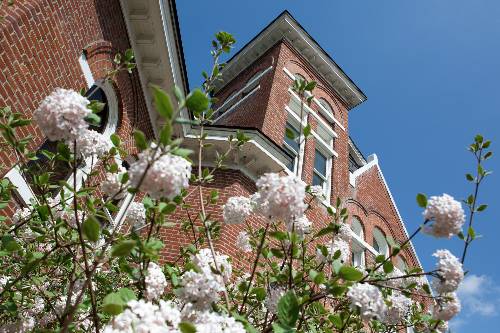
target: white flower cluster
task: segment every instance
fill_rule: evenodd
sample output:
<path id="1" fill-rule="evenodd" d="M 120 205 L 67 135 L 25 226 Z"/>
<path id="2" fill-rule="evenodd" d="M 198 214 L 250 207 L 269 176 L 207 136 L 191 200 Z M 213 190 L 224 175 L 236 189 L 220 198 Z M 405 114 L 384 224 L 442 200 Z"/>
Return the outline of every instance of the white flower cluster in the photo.
<path id="1" fill-rule="evenodd" d="M 351 229 L 349 225 L 341 222 L 339 230 L 337 234 L 338 237 L 346 242 L 350 242 L 350 241 L 352 237 L 352 233 Z"/>
<path id="2" fill-rule="evenodd" d="M 350 248 L 349 244 L 345 240 L 338 238 L 340 239 L 334 239 L 333 241 L 326 245 L 328 253 L 326 257 L 319 248 L 316 252 L 316 260 L 321 263 L 326 263 L 332 261 L 335 253 L 340 250 L 340 256 L 339 258 L 342 262 L 347 263 L 349 259 L 350 252 Z"/>
<path id="3" fill-rule="evenodd" d="M 146 333 L 151 332 L 163 332 L 167 333 L 172 332 L 179 333 L 178 325 L 181 321 L 181 313 L 175 304 L 169 301 L 160 300 L 159 305 L 154 304 L 143 300 L 133 300 L 128 302 L 128 308 L 123 312 L 111 320 L 109 324 L 104 327 L 103 333 L 131 333 L 142 332 Z"/>
<path id="4" fill-rule="evenodd" d="M 164 198 L 171 199 L 180 194 L 182 189 L 187 188 L 189 184 L 189 180 L 191 173 L 191 164 L 185 159 L 167 152 L 163 152 L 160 148 L 152 147 L 140 153 L 137 161 L 132 164 L 129 169 L 130 181 L 131 185 L 149 194 L 152 198 L 157 199 Z M 147 168 L 146 174 L 144 174 Z"/>
<path id="5" fill-rule="evenodd" d="M 12 217 L 12 222 L 15 224 L 21 223 L 26 221 L 31 215 L 31 211 L 29 208 L 25 207 L 26 208 L 21 208 L 16 210 Z"/>
<path id="6" fill-rule="evenodd" d="M 411 307 L 413 303 L 411 299 L 405 296 L 401 293 L 393 290 L 393 294 L 389 298 L 390 304 L 387 308 L 386 316 L 385 317 L 384 322 L 390 325 L 395 325 L 399 323 L 406 318 L 409 314 Z"/>
<path id="7" fill-rule="evenodd" d="M 129 207 L 127 211 L 127 215 L 125 221 L 129 224 L 134 228 L 138 228 L 144 225 L 146 217 L 146 209 L 145 209 L 143 204 L 138 202 L 131 202 Z"/>
<path id="8" fill-rule="evenodd" d="M 226 224 L 240 224 L 244 222 L 246 218 L 250 215 L 252 211 L 252 207 L 250 198 L 245 197 L 241 196 L 237 196 L 235 197 L 230 197 L 227 201 L 223 208 L 223 219 Z"/>
<path id="9" fill-rule="evenodd" d="M 162 270 L 156 263 L 150 262 L 147 270 L 145 278 L 146 290 L 146 299 L 150 301 L 159 299 L 162 296 L 167 285 L 167 282 L 164 274 Z"/>
<path id="10" fill-rule="evenodd" d="M 309 234 L 311 231 L 312 223 L 305 215 L 296 219 L 293 223 L 289 223 L 287 226 L 289 232 L 294 231 L 300 238 L 304 238 L 305 234 Z"/>
<path id="11" fill-rule="evenodd" d="M 304 202 L 305 194 L 305 183 L 301 180 L 294 176 L 285 176 L 281 177 L 277 174 L 273 173 L 267 173 L 260 177 L 256 183 L 259 195 L 254 198 L 260 212 L 267 217 L 283 220 L 288 223 L 293 221 L 298 218 L 302 217 L 307 206 Z"/>
<path id="12" fill-rule="evenodd" d="M 275 285 L 270 285 L 267 289 L 267 293 L 265 301 L 265 305 L 267 310 L 271 313 L 276 314 L 277 312 L 279 299 L 286 293 L 286 289 L 282 286 L 281 286 L 274 284 Z"/>
<path id="13" fill-rule="evenodd" d="M 314 185 L 309 188 L 309 193 L 315 197 L 322 198 L 326 197 L 325 196 L 324 194 L 323 187 L 319 185 Z"/>
<path id="14" fill-rule="evenodd" d="M 0 293 L 2 293 L 9 280 L 9 278 L 4 276 L 0 276 Z"/>
<path id="15" fill-rule="evenodd" d="M 53 141 L 62 140 L 73 140 L 79 135 L 81 131 L 86 129 L 88 125 L 84 118 L 92 112 L 87 108 L 89 100 L 72 90 L 57 88 L 53 93 L 45 98 L 41 103 L 38 109 L 34 111 L 33 118 L 34 120 L 48 139 Z"/>
<path id="16" fill-rule="evenodd" d="M 352 309 L 356 309 L 359 308 L 360 316 L 365 320 L 370 320 L 375 318 L 380 320 L 384 319 L 387 309 L 383 296 L 380 290 L 376 287 L 369 284 L 357 283 L 352 286 L 348 289 L 347 295 L 350 300 Z"/>
<path id="17" fill-rule="evenodd" d="M 119 179 L 118 174 L 112 173 L 106 173 L 105 179 L 101 184 L 101 190 L 106 196 L 110 198 L 121 199 L 125 196 L 127 192 L 126 189 L 129 184 L 121 184 Z"/>
<path id="18" fill-rule="evenodd" d="M 220 283 L 220 279 L 211 273 L 207 274 L 204 272 L 187 271 L 182 276 L 180 284 L 183 287 L 176 290 L 177 294 L 184 302 L 192 304 L 196 309 L 206 309 L 219 300 L 219 292 L 224 291 L 224 286 Z"/>
<path id="19" fill-rule="evenodd" d="M 461 309 L 461 305 L 459 299 L 455 293 L 451 293 L 444 295 L 442 300 L 440 300 L 438 304 L 434 306 L 434 312 L 433 310 L 434 319 L 437 319 L 447 321 L 451 320 L 455 316 L 459 313 Z"/>
<path id="20" fill-rule="evenodd" d="M 225 282 L 228 282 L 231 276 L 232 272 L 232 267 L 228 256 L 221 254 L 217 252 L 215 254 L 217 265 L 217 267 L 214 263 L 214 259 L 211 251 L 208 247 L 203 249 L 200 249 L 198 253 L 191 258 L 193 263 L 203 272 L 206 274 L 212 274 L 218 268 L 220 271 L 220 273 Z"/>
<path id="21" fill-rule="evenodd" d="M 106 154 L 112 148 L 112 144 L 110 140 L 100 133 L 94 130 L 84 129 L 79 133 L 74 142 L 71 140 L 65 142 L 74 154 L 75 142 L 76 144 L 76 154 L 84 157 L 85 158 L 91 157 L 93 156 L 100 157 Z"/>
<path id="22" fill-rule="evenodd" d="M 432 255 L 438 258 L 439 260 L 437 264 L 437 273 L 439 277 L 434 278 L 432 285 L 435 290 L 440 294 L 442 294 L 456 291 L 463 279 L 464 275 L 463 269 L 459 259 L 454 256 L 450 251 L 446 250 L 438 250 Z"/>
<path id="23" fill-rule="evenodd" d="M 246 331 L 241 323 L 236 321 L 233 317 L 230 317 L 224 314 L 220 314 L 215 312 L 206 311 L 198 313 L 194 322 L 196 329 L 196 333 L 246 333 Z"/>
<path id="24" fill-rule="evenodd" d="M 243 252 L 248 253 L 252 251 L 252 248 L 250 242 L 249 236 L 247 232 L 243 231 L 239 233 L 236 240 L 236 247 Z"/>
<path id="25" fill-rule="evenodd" d="M 460 232 L 463 224 L 465 221 L 465 215 L 461 203 L 457 201 L 451 196 L 447 194 L 443 194 L 442 196 L 430 196 L 427 207 L 423 213 L 425 219 L 432 221 L 432 224 L 424 227 L 423 231 L 436 237 L 450 237 Z"/>

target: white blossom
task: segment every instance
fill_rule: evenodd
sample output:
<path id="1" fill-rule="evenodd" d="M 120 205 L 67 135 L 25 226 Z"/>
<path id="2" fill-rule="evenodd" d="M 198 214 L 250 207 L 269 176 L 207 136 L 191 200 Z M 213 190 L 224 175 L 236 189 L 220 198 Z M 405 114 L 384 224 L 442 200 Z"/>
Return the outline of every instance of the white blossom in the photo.
<path id="1" fill-rule="evenodd" d="M 111 149 L 112 145 L 111 141 L 102 134 L 94 130 L 84 129 L 78 135 L 75 139 L 75 141 L 67 141 L 66 143 L 72 152 L 74 152 L 75 144 L 76 142 L 76 155 L 82 155 L 85 159 L 93 156 L 100 157 L 107 153 Z M 95 164 L 98 161 L 94 161 Z"/>
<path id="2" fill-rule="evenodd" d="M 196 333 L 246 333 L 246 331 L 241 323 L 237 321 L 232 317 L 214 312 L 205 311 L 197 313 L 197 317 L 194 322 L 196 329 Z"/>
<path id="3" fill-rule="evenodd" d="M 442 196 L 431 196 L 428 202 L 427 207 L 423 213 L 425 219 L 432 221 L 432 224 L 424 227 L 423 231 L 436 237 L 450 237 L 460 232 L 465 221 L 465 215 L 461 203 L 457 201 L 451 196 L 447 194 L 443 194 Z"/>
<path id="4" fill-rule="evenodd" d="M 167 152 L 162 152 L 160 148 L 152 147 L 140 153 L 137 161 L 132 164 L 129 169 L 130 181 L 131 185 L 149 194 L 152 198 L 157 199 L 164 198 L 171 199 L 180 194 L 183 189 L 188 187 L 191 173 L 191 164 L 185 159 Z"/>
<path id="5" fill-rule="evenodd" d="M 125 196 L 127 192 L 126 189 L 128 184 L 122 184 L 119 179 L 119 175 L 112 173 L 106 173 L 105 179 L 101 184 L 101 190 L 106 196 L 110 198 L 121 199 Z"/>
<path id="6" fill-rule="evenodd" d="M 138 228 L 144 225 L 146 217 L 146 209 L 145 209 L 143 204 L 138 202 L 131 202 L 129 207 L 127 211 L 127 215 L 125 221 L 130 224 L 133 228 Z"/>
<path id="7" fill-rule="evenodd" d="M 456 315 L 461 311 L 461 305 L 459 300 L 455 293 L 451 293 L 444 296 L 444 299 L 434 306 L 434 310 L 433 313 L 434 319 L 440 319 L 438 320 L 448 321 L 452 319 Z"/>
<path id="8" fill-rule="evenodd" d="M 298 234 L 298 235 L 301 239 L 306 235 L 304 234 L 308 234 L 311 232 L 312 222 L 305 216 L 301 216 L 301 217 L 296 219 L 293 223 L 288 223 L 287 225 L 288 231 L 293 231 Z"/>
<path id="9" fill-rule="evenodd" d="M 359 308 L 360 316 L 365 320 L 370 320 L 375 318 L 381 320 L 385 317 L 385 315 L 387 308 L 382 295 L 381 291 L 376 287 L 369 284 L 357 283 L 352 286 L 348 289 L 347 295 L 350 300 L 352 309 Z"/>
<path id="10" fill-rule="evenodd" d="M 352 237 L 352 233 L 351 229 L 349 225 L 344 223 L 341 223 L 340 226 L 337 236 L 349 243 Z"/>
<path id="11" fill-rule="evenodd" d="M 317 249 L 316 254 L 316 260 L 321 263 L 326 263 L 332 261 L 334 256 L 337 251 L 340 251 L 340 256 L 339 258 L 342 262 L 347 263 L 349 259 L 350 252 L 350 248 L 349 243 L 339 238 L 340 239 L 335 239 L 331 242 L 329 242 L 326 246 L 328 254 L 325 256 L 320 249 Z"/>
<path id="12" fill-rule="evenodd" d="M 247 232 L 243 231 L 239 233 L 236 240 L 236 247 L 243 252 L 247 253 L 252 251 L 252 248 L 250 242 L 249 236 Z"/>
<path id="13" fill-rule="evenodd" d="M 203 272 L 187 271 L 182 276 L 180 282 L 181 288 L 177 289 L 176 292 L 179 298 L 187 303 L 192 303 L 197 309 L 206 309 L 213 303 L 219 301 L 219 292 L 224 291 L 224 286 L 220 283 L 220 279 L 216 279 L 214 274 Z"/>
<path id="14" fill-rule="evenodd" d="M 147 270 L 145 278 L 146 290 L 146 299 L 150 301 L 158 299 L 162 296 L 167 285 L 167 282 L 164 274 L 162 270 L 156 263 L 150 262 Z"/>
<path id="15" fill-rule="evenodd" d="M 12 222 L 15 224 L 21 223 L 26 221 L 31 215 L 31 211 L 29 208 L 25 207 L 25 208 L 18 208 L 12 216 Z"/>
<path id="16" fill-rule="evenodd" d="M 325 197 L 323 187 L 319 185 L 314 185 L 309 188 L 309 193 L 315 197 L 316 197 L 324 199 Z"/>
<path id="17" fill-rule="evenodd" d="M 395 325 L 401 322 L 409 314 L 412 304 L 412 300 L 401 293 L 393 290 L 393 294 L 389 298 L 390 304 L 387 308 L 386 316 L 384 322 L 390 325 Z"/>
<path id="18" fill-rule="evenodd" d="M 446 250 L 438 250 L 432 255 L 438 258 L 437 268 L 439 277 L 435 277 L 432 284 L 434 289 L 440 294 L 452 292 L 456 290 L 463 279 L 464 275 L 463 269 L 459 259 L 454 256 L 450 251 Z"/>
<path id="19" fill-rule="evenodd" d="M 265 216 L 283 220 L 289 222 L 302 216 L 307 206 L 304 202 L 305 194 L 305 183 L 294 176 L 285 176 L 281 177 L 277 174 L 273 173 L 266 173 L 258 179 L 256 183 L 259 195 L 256 199 L 255 203 L 259 206 L 258 210 L 262 212 Z"/>
<path id="20" fill-rule="evenodd" d="M 89 124 L 83 119 L 92 112 L 87 107 L 89 100 L 72 90 L 57 88 L 53 93 L 45 98 L 41 103 L 39 107 L 33 114 L 33 118 L 44 134 L 48 139 L 53 141 L 62 140 L 73 140 L 79 135 L 81 131 L 87 128 Z"/>
<path id="21" fill-rule="evenodd" d="M 9 278 L 4 276 L 0 276 L 0 293 L 4 291 L 4 289 L 7 284 L 9 280 Z"/>
<path id="22" fill-rule="evenodd" d="M 228 256 L 215 252 L 217 268 L 214 263 L 214 259 L 211 251 L 208 247 L 203 249 L 200 249 L 198 253 L 191 258 L 193 263 L 203 272 L 207 274 L 214 274 L 213 271 L 219 270 L 225 282 L 229 282 L 232 272 L 232 267 Z"/>
<path id="23" fill-rule="evenodd" d="M 286 293 L 286 289 L 282 286 L 281 286 L 274 284 L 267 287 L 267 293 L 265 301 L 265 305 L 268 311 L 274 314 L 278 313 L 277 312 L 278 304 L 280 298 Z"/>
<path id="24" fill-rule="evenodd" d="M 241 196 L 234 197 L 230 197 L 227 201 L 223 208 L 223 219 L 226 224 L 239 224 L 244 222 L 247 217 L 251 214 L 252 208 L 250 198 L 245 197 Z"/>
<path id="25" fill-rule="evenodd" d="M 127 303 L 128 308 L 111 320 L 109 324 L 104 327 L 103 332 L 106 333 L 146 333 L 161 332 L 168 333 L 172 332 L 179 333 L 178 326 L 181 320 L 181 316 L 180 312 L 175 304 L 169 301 L 161 301 L 159 306 L 143 300 L 132 300 Z"/>

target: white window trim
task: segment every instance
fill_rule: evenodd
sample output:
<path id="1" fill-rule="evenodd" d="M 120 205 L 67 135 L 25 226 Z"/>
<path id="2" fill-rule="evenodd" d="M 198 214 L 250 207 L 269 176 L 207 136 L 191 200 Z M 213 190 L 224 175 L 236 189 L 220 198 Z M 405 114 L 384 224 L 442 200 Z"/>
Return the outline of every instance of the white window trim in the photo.
<path id="1" fill-rule="evenodd" d="M 8 179 L 17 189 L 19 195 L 26 205 L 31 206 L 32 201 L 36 200 L 35 195 L 30 186 L 22 174 L 18 166 L 15 166 L 7 172 L 4 177 Z"/>
<path id="2" fill-rule="evenodd" d="M 325 200 L 326 202 L 330 202 L 331 195 L 332 173 L 333 162 L 332 155 L 326 154 L 325 153 L 324 147 L 316 145 L 315 150 L 317 150 L 326 157 L 326 175 L 324 176 L 318 171 L 314 168 L 314 162 L 313 165 L 313 173 L 315 173 L 319 175 L 324 181 L 323 186 L 323 191 L 325 196 Z"/>
<path id="3" fill-rule="evenodd" d="M 87 84 L 87 88 L 91 88 L 95 81 L 91 70 L 88 63 L 87 58 L 84 52 L 82 52 L 82 53 L 78 59 L 80 66 Z"/>
<path id="4" fill-rule="evenodd" d="M 313 98 L 313 100 L 320 108 L 320 112 L 330 121 L 334 122 L 344 131 L 345 131 L 345 127 L 334 117 L 334 115 L 322 106 L 317 98 Z M 283 70 L 287 75 L 290 79 L 295 80 L 295 75 L 290 72 L 286 67 L 283 67 Z"/>
<path id="5" fill-rule="evenodd" d="M 259 85 L 249 92 L 241 99 L 229 108 L 213 121 L 215 123 L 219 121 L 221 119 L 232 113 L 234 111 L 235 111 L 238 106 L 248 98 L 251 96 L 261 88 L 261 86 Z M 238 93 L 233 96 L 237 96 L 240 94 Z M 215 111 L 216 113 L 220 108 Z"/>
<path id="6" fill-rule="evenodd" d="M 299 178 L 301 178 L 303 167 L 304 160 L 305 144 L 305 136 L 299 131 L 301 123 L 299 117 L 295 114 L 288 108 L 288 115 L 287 122 L 292 126 L 300 133 L 299 138 L 299 144 L 299 150 L 294 167 L 294 171 L 293 171 L 295 175 L 299 175 Z M 307 124 L 302 120 L 302 129 Z M 293 149 L 287 145 L 290 149 L 295 150 Z"/>
<path id="7" fill-rule="evenodd" d="M 338 137 L 337 133 L 332 129 L 330 125 L 323 120 L 315 111 L 306 104 L 304 104 L 304 110 L 308 113 L 312 114 L 314 117 L 330 136 L 332 136 L 336 138 Z M 290 88 L 288 90 L 291 95 L 300 103 L 301 101 L 300 97 Z"/>

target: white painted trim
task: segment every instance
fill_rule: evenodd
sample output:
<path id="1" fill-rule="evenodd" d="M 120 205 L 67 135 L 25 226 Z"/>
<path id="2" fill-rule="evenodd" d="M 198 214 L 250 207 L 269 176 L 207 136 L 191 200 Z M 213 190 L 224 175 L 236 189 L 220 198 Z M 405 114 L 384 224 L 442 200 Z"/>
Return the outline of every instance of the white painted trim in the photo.
<path id="1" fill-rule="evenodd" d="M 330 121 L 334 122 L 344 131 L 345 131 L 345 127 L 334 117 L 334 115 L 323 107 L 320 102 L 317 98 L 313 98 L 313 100 L 320 108 L 322 114 Z M 283 71 L 287 74 L 287 76 L 293 80 L 296 80 L 295 75 L 290 72 L 286 67 L 283 67 Z"/>
<path id="2" fill-rule="evenodd" d="M 285 19 L 289 24 L 291 28 L 295 30 L 297 34 L 301 37 L 304 42 L 309 45 L 309 47 L 313 49 L 318 57 L 331 68 L 332 72 L 347 86 L 358 99 L 361 103 L 365 100 L 359 96 L 359 93 L 352 88 L 350 83 L 348 82 L 338 73 L 336 68 L 330 64 L 331 60 L 326 58 L 322 56 L 322 53 L 316 46 L 309 42 L 309 38 L 302 33 L 304 32 L 300 31 L 292 22 L 291 23 L 288 17 L 285 17 Z"/>
<path id="3" fill-rule="evenodd" d="M 6 173 L 4 177 L 9 179 L 9 180 L 17 189 L 18 194 L 20 195 L 25 204 L 29 206 L 33 200 L 36 200 L 35 194 L 33 192 L 31 188 L 20 171 L 19 167 L 15 166 Z"/>
<path id="4" fill-rule="evenodd" d="M 91 70 L 88 63 L 87 58 L 84 52 L 83 51 L 78 60 L 81 68 L 85 79 L 87 84 L 87 88 L 91 88 L 95 81 Z"/>
<path id="5" fill-rule="evenodd" d="M 215 123 L 229 114 L 236 110 L 237 107 L 248 98 L 260 89 L 260 87 L 262 86 L 258 85 L 241 99 L 224 112 L 218 117 L 213 121 Z"/>
<path id="6" fill-rule="evenodd" d="M 243 87 L 234 94 L 229 97 L 231 98 L 226 99 L 222 105 L 214 111 L 217 112 L 223 108 L 238 96 L 257 81 L 259 80 L 273 68 L 273 66 L 270 66 L 263 71 L 256 77 L 249 82 Z M 232 107 L 228 108 L 232 110 Z M 250 93 L 245 96 L 247 96 L 251 93 L 250 91 Z M 228 111 L 224 112 L 227 113 Z"/>
<path id="7" fill-rule="evenodd" d="M 377 154 L 373 154 L 368 157 L 368 163 L 359 169 L 355 171 L 352 175 L 353 179 L 353 186 L 356 186 L 356 178 L 374 166 L 378 167 L 377 169 L 384 185 L 389 195 L 392 204 L 397 214 L 398 218 L 402 225 L 405 235 L 408 240 L 409 234 L 406 227 L 405 223 L 400 213 L 393 196 L 386 181 L 378 161 Z M 415 250 L 412 242 L 410 241 L 411 249 L 417 261 L 421 268 L 423 267 L 416 251 Z"/>
<path id="8" fill-rule="evenodd" d="M 338 137 L 337 133 L 332 129 L 330 125 L 323 120 L 317 113 L 306 104 L 304 104 L 304 109 L 309 113 L 313 115 L 314 117 L 321 125 L 329 135 L 336 138 Z M 290 88 L 288 90 L 293 97 L 300 103 L 301 101 L 299 96 Z"/>

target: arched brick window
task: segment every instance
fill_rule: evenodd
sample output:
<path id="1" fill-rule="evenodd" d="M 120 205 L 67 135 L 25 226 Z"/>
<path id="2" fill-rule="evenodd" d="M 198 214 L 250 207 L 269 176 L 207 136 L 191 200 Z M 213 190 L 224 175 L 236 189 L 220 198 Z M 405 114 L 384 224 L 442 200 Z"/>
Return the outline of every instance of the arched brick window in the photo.
<path id="1" fill-rule="evenodd" d="M 354 237 L 351 246 L 351 261 L 353 266 L 358 267 L 365 267 L 365 253 L 364 246 L 358 242 Z M 363 225 L 359 218 L 354 216 L 351 221 L 351 230 L 364 242 L 364 230 Z"/>
<path id="2" fill-rule="evenodd" d="M 379 228 L 374 228 L 373 231 L 373 236 L 372 245 L 375 250 L 380 254 L 382 254 L 386 256 L 388 256 L 389 252 L 389 246 L 383 233 Z"/>

